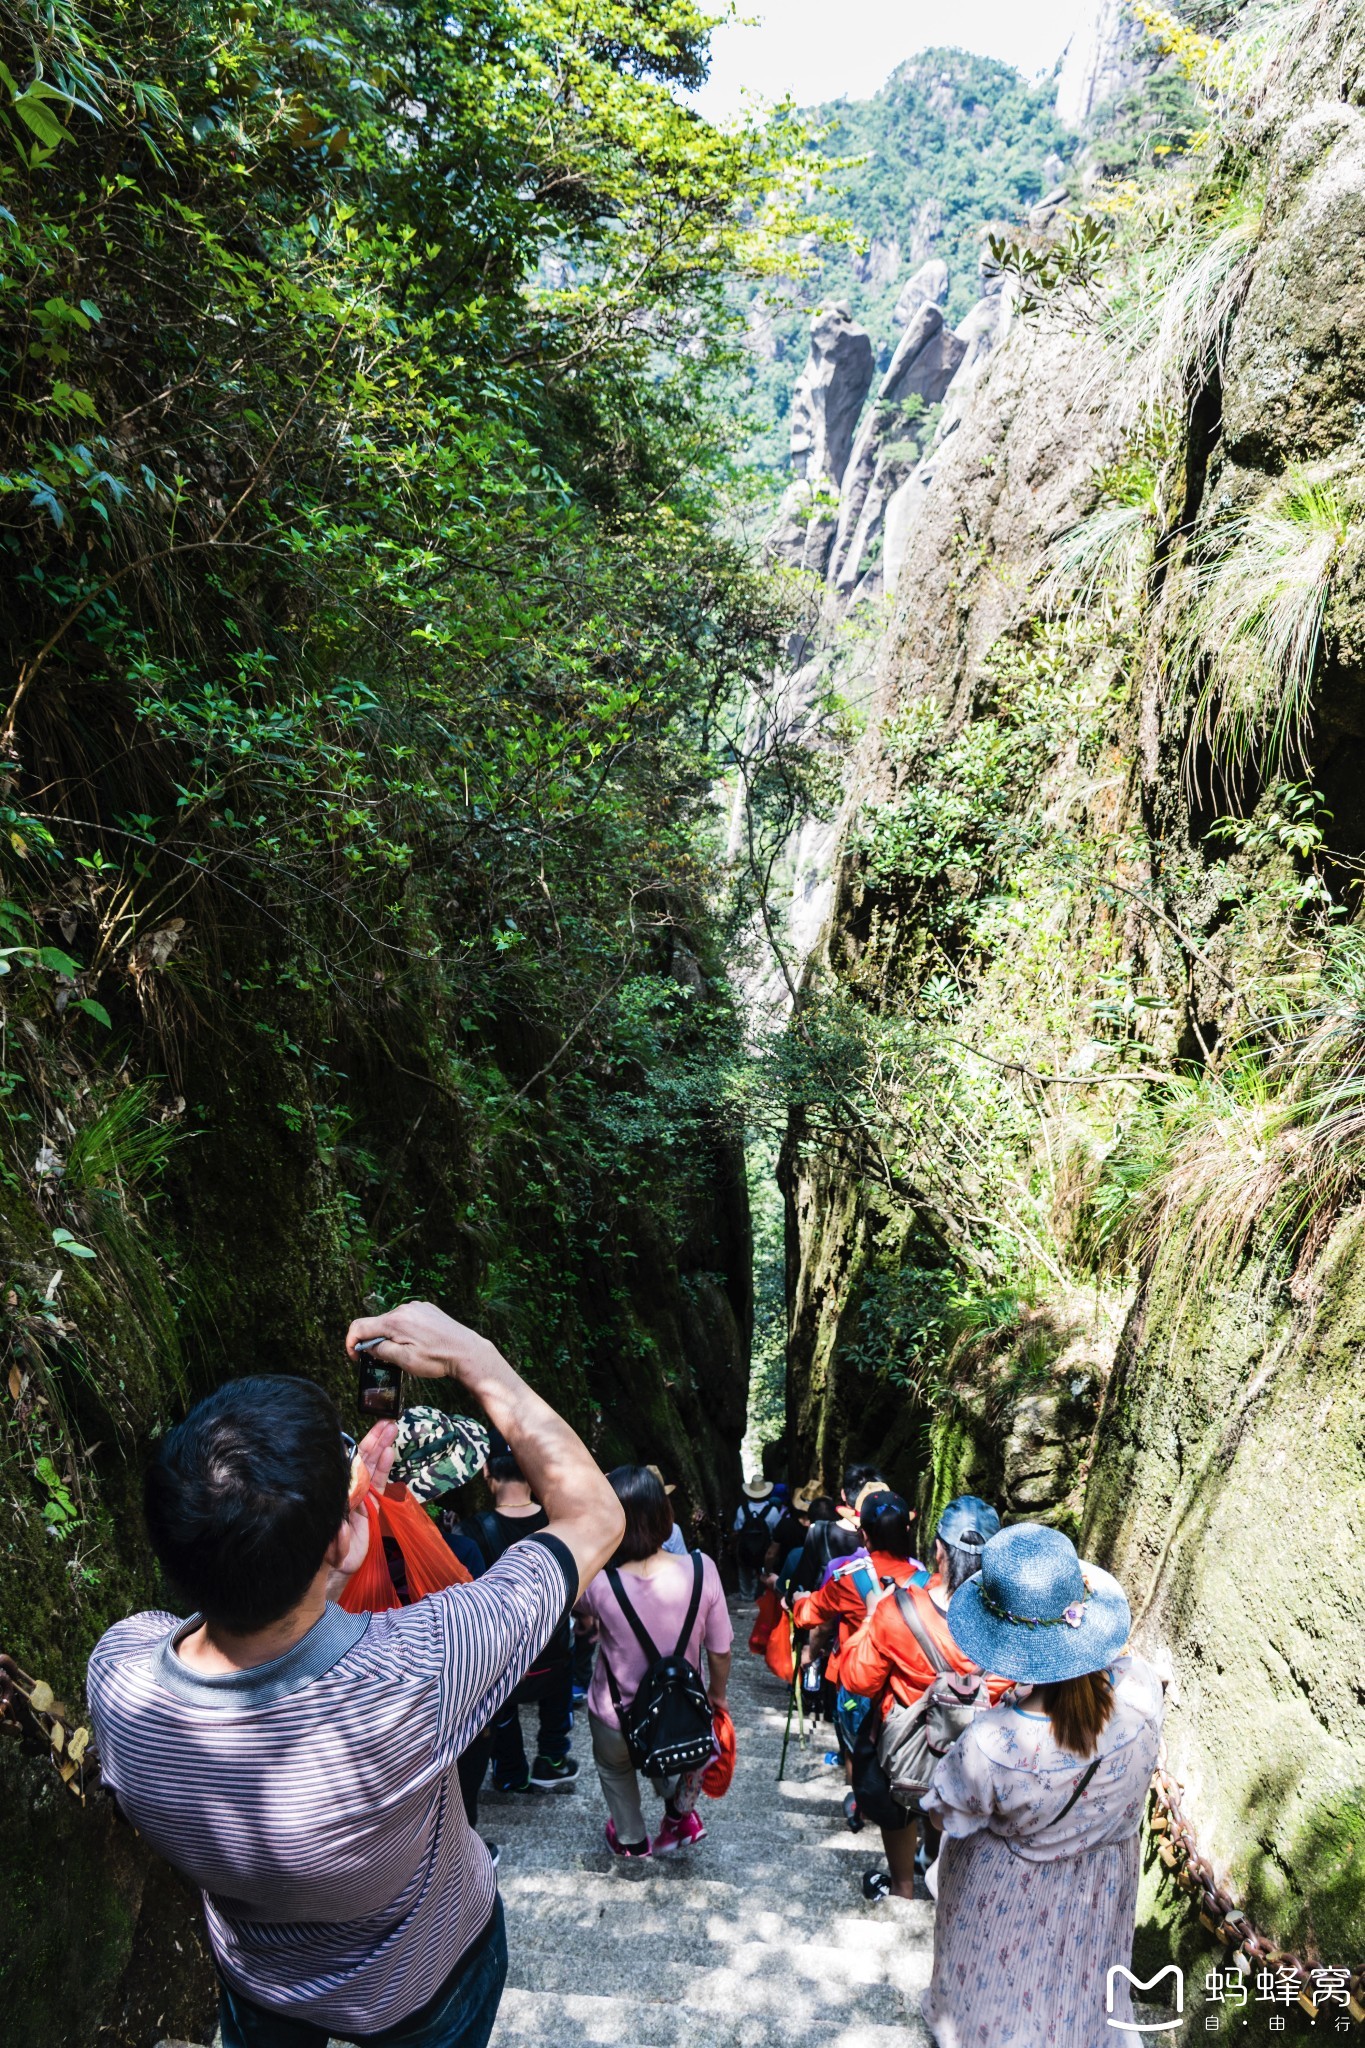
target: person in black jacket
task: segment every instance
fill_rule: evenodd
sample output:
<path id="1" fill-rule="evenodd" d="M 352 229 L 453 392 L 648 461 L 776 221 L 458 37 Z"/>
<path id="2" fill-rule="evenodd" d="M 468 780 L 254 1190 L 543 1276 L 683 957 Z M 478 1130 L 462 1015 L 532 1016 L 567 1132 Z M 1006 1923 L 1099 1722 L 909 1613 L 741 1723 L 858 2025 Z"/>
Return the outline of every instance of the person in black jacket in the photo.
<path id="1" fill-rule="evenodd" d="M 491 1758 L 494 1791 L 512 1794 L 574 1786 L 579 1763 L 569 1754 L 573 1723 L 572 1629 L 567 1610 L 549 1642 L 490 1724 L 486 1737 Z M 477 1547 L 487 1569 L 517 1541 L 546 1526 L 545 1512 L 533 1498 L 509 1445 L 494 1437 L 483 1474 L 494 1500 L 494 1510 L 467 1519 L 458 1532 Z M 539 1712 L 538 1746 L 534 1760 L 528 1765 L 519 1712 L 521 1704 L 534 1704 Z"/>

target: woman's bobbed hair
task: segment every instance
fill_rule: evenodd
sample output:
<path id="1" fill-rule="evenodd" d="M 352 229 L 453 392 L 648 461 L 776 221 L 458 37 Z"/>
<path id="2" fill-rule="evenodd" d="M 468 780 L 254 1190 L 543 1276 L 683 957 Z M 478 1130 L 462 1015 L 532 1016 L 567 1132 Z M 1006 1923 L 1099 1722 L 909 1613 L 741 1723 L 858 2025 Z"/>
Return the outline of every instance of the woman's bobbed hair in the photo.
<path id="1" fill-rule="evenodd" d="M 647 1466 L 621 1464 L 606 1475 L 625 1513 L 625 1528 L 622 1539 L 610 1562 L 612 1566 L 639 1561 L 653 1555 L 662 1548 L 673 1528 L 673 1516 L 663 1484 Z"/>

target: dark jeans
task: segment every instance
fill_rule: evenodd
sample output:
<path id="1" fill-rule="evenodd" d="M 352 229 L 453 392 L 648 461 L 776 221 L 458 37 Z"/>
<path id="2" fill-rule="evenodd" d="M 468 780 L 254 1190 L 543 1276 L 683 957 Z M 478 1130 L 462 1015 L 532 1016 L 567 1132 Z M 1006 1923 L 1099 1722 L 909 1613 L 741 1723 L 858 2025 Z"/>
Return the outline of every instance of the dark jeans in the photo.
<path id="1" fill-rule="evenodd" d="M 569 1754 L 573 1721 L 572 1704 L 572 1663 L 567 1658 L 544 1671 L 528 1676 L 514 1691 L 487 1730 L 495 1787 L 522 1784 L 528 1768 L 518 1709 L 523 1704 L 535 1704 L 539 1711 L 538 1754 L 557 1762 Z"/>
<path id="2" fill-rule="evenodd" d="M 462 1959 L 426 2005 L 381 2032 L 336 2037 L 379 2048 L 486 2048 L 494 2025 L 509 1965 L 502 1902 L 497 1898 L 487 1933 L 472 1953 Z M 326 2048 L 335 2030 L 265 2009 L 223 1984 L 219 1987 L 222 2048 Z"/>

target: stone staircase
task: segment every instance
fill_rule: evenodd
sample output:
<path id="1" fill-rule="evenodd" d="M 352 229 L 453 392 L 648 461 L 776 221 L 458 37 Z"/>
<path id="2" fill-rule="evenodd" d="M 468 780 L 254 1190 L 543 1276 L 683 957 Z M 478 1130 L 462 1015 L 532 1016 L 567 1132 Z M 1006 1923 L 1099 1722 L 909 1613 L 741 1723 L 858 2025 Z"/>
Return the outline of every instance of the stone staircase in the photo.
<path id="1" fill-rule="evenodd" d="M 709 1834 L 693 1850 L 656 1862 L 621 1864 L 607 1850 L 602 1833 L 605 1815 L 582 1716 L 574 1735 L 581 1776 L 575 1791 L 511 1798 L 485 1795 L 479 1831 L 502 1846 L 500 1878 L 508 1925 L 511 1970 L 491 2048 L 597 2048 L 928 2048 L 918 2000 L 930 1974 L 933 1908 L 928 1900 L 863 1902 L 858 1879 L 879 1861 L 880 1837 L 870 1829 L 854 1837 L 842 1822 L 842 1774 L 822 1761 L 828 1729 L 804 1752 L 792 1737 L 784 1783 L 776 1783 L 787 1693 L 745 1645 L 751 1610 L 735 1608 L 736 1650 L 730 1700 L 740 1748 L 735 1780 L 725 1800 L 701 1802 Z M 647 1795 L 647 1818 L 658 1809 Z"/>

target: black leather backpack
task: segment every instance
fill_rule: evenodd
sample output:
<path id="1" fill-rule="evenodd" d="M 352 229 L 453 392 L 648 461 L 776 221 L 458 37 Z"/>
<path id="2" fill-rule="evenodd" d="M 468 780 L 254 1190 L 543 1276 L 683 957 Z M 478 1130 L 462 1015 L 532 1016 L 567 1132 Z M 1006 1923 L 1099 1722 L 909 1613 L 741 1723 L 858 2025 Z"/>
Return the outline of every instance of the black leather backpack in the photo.
<path id="1" fill-rule="evenodd" d="M 653 1778 L 668 1778 L 704 1768 L 714 1753 L 712 1710 L 700 1673 L 684 1654 L 699 1611 L 703 1581 L 702 1554 L 694 1551 L 692 1594 L 676 1647 L 671 1654 L 661 1654 L 630 1603 L 618 1570 L 609 1568 L 607 1577 L 622 1611 L 649 1662 L 630 1705 L 623 1705 L 616 1678 L 603 1657 L 609 1691 L 634 1767 Z"/>

